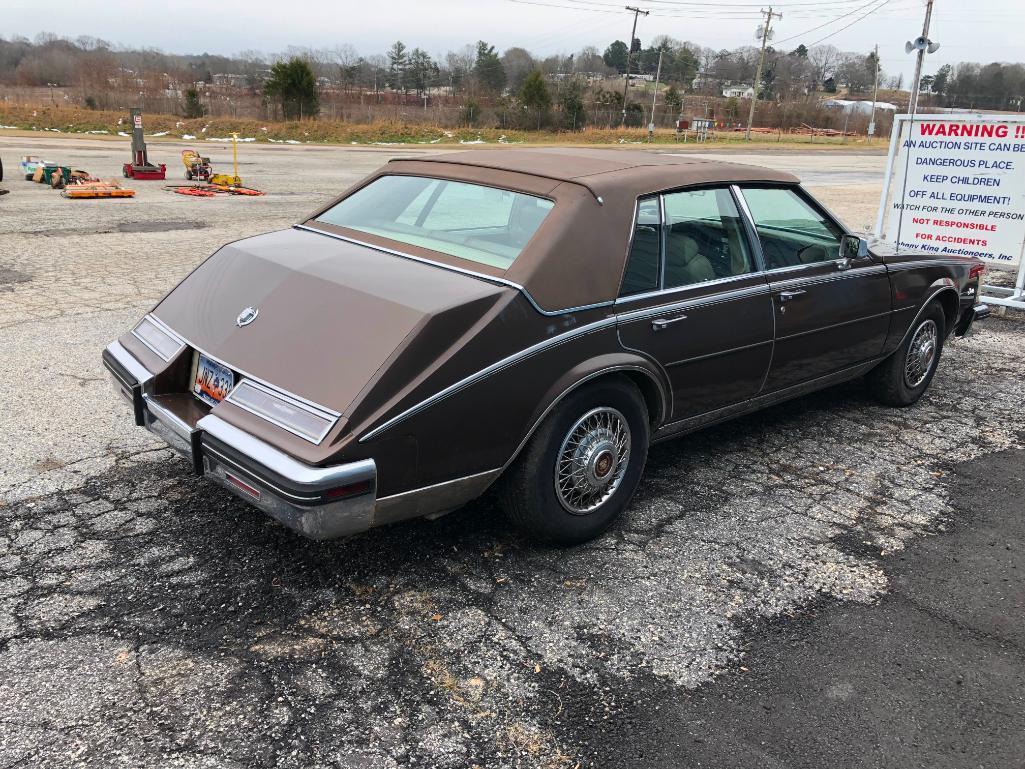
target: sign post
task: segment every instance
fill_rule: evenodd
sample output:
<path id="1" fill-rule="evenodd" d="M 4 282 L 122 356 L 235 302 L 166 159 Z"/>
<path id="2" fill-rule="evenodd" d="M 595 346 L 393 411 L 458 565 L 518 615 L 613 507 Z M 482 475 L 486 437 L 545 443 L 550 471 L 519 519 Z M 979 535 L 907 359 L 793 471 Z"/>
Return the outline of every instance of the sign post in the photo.
<path id="1" fill-rule="evenodd" d="M 1025 309 L 1025 124 L 1025 115 L 899 115 L 895 117 L 875 234 L 899 251 L 910 250 L 940 254 L 975 256 L 1002 270 L 1018 270 L 1014 288 L 986 285 L 981 288 L 989 304 Z"/>

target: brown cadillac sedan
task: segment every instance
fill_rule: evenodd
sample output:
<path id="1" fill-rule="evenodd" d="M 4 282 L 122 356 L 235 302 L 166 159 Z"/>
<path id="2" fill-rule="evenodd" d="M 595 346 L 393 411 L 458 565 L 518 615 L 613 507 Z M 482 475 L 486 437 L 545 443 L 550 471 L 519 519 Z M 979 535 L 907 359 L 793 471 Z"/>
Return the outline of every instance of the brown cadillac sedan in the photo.
<path id="1" fill-rule="evenodd" d="M 225 245 L 195 270 L 130 331 L 106 348 L 103 359 L 139 424 L 155 432 L 190 460 L 192 468 L 310 538 L 330 538 L 413 517 L 441 515 L 476 498 L 494 485 L 511 519 L 542 540 L 574 544 L 596 536 L 626 507 L 640 480 L 650 444 L 860 376 L 883 404 L 908 407 L 930 386 L 946 339 L 962 335 L 989 310 L 976 302 L 983 263 L 963 256 L 874 252 L 804 191 L 795 176 L 763 168 L 637 152 L 571 150 L 470 152 L 392 161 L 300 225 Z"/>

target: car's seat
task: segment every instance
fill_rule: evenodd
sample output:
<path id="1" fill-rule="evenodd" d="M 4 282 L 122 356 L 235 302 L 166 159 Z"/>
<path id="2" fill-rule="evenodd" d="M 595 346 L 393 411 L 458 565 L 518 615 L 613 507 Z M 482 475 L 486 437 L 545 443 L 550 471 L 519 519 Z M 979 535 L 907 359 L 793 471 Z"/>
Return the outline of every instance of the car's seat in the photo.
<path id="1" fill-rule="evenodd" d="M 667 256 L 665 270 L 665 287 L 670 287 L 686 285 L 716 279 L 717 277 L 710 261 L 704 256 L 699 253 L 699 246 L 695 239 L 685 234 L 671 231 L 667 236 Z"/>

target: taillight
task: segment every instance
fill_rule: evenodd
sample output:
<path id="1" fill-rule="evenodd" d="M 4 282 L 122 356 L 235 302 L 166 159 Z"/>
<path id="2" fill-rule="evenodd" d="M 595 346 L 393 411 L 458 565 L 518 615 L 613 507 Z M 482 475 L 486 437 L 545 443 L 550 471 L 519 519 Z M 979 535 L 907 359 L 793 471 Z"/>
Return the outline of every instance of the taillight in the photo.
<path id="1" fill-rule="evenodd" d="M 969 276 L 969 280 L 972 280 L 982 275 L 985 271 L 985 264 L 975 264 L 970 269 Z"/>
<path id="2" fill-rule="evenodd" d="M 225 472 L 225 479 L 234 487 L 244 494 L 258 500 L 262 497 L 260 490 L 232 474 Z"/>
<path id="3" fill-rule="evenodd" d="M 341 499 L 370 492 L 372 488 L 372 481 L 366 480 L 334 488 L 323 492 L 323 498 L 333 500 Z"/>

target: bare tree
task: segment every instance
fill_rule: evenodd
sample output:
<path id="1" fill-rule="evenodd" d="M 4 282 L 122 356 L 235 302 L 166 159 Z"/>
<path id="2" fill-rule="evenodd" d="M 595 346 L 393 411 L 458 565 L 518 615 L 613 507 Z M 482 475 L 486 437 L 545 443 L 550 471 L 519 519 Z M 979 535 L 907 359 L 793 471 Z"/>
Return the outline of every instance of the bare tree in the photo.
<path id="1" fill-rule="evenodd" d="M 808 61 L 812 64 L 813 87 L 817 88 L 823 84 L 827 78 L 833 76 L 840 57 L 840 52 L 835 46 L 829 45 L 813 46 L 808 51 Z"/>

